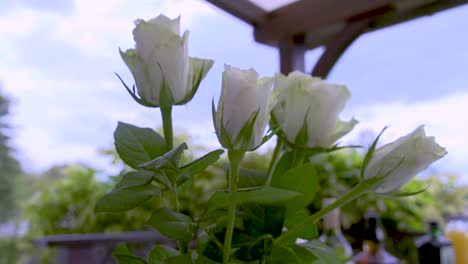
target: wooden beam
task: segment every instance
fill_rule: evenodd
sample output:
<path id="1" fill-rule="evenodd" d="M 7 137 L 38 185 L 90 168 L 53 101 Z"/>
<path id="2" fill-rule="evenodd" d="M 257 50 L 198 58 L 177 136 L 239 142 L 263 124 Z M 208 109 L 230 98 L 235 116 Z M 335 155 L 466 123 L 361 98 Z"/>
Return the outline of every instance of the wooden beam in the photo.
<path id="1" fill-rule="evenodd" d="M 261 23 L 267 14 L 267 12 L 258 6 L 251 2 L 247 0 L 205 0 L 208 2 L 228 13 L 238 18 L 251 25 L 255 26 Z"/>
<path id="2" fill-rule="evenodd" d="M 312 70 L 311 75 L 319 77 L 326 78 L 338 60 L 346 50 L 368 27 L 371 20 L 362 20 L 364 21 L 353 22 L 349 24 L 340 32 L 325 45 L 325 50 Z"/>
<path id="3" fill-rule="evenodd" d="M 301 0 L 275 10 L 268 14 L 264 21 L 257 25 L 254 34 L 256 41 L 271 45 L 278 45 L 278 41 L 286 36 L 311 32 L 315 31 L 325 26 L 347 20 L 358 15 L 387 6 L 391 5 L 394 0 Z"/>
<path id="4" fill-rule="evenodd" d="M 303 42 L 304 38 L 303 37 L 295 38 L 291 37 L 289 38 L 285 38 L 281 40 L 279 44 L 280 66 L 280 72 L 286 75 L 293 71 L 298 70 L 304 72 L 305 68 L 305 56 L 306 48 Z"/>
<path id="5" fill-rule="evenodd" d="M 395 25 L 409 21 L 418 18 L 426 16 L 431 16 L 437 13 L 441 12 L 457 7 L 468 4 L 468 0 L 447 0 L 443 1 L 437 1 L 426 4 L 414 9 L 409 10 L 404 12 L 395 12 L 383 15 L 375 20 L 371 28 L 369 28 L 369 32 L 381 29 L 386 27 Z"/>

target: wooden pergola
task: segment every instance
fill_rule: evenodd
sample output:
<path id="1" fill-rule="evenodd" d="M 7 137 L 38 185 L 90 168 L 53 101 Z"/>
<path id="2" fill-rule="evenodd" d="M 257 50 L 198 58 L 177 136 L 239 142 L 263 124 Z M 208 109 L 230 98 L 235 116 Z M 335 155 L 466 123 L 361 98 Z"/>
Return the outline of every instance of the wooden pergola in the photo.
<path id="1" fill-rule="evenodd" d="M 285 74 L 295 70 L 305 71 L 305 51 L 322 46 L 325 50 L 311 72 L 312 75 L 326 78 L 332 68 L 343 53 L 357 38 L 363 34 L 404 22 L 420 17 L 434 14 L 452 8 L 467 4 L 468 0 L 205 0 L 254 27 L 254 38 L 257 42 L 279 48 L 280 58 L 280 71 Z"/>

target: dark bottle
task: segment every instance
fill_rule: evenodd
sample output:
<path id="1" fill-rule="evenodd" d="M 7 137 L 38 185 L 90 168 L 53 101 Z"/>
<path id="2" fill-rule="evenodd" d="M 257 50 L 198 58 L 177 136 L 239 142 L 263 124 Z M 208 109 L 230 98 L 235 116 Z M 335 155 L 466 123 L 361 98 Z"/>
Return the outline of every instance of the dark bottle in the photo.
<path id="1" fill-rule="evenodd" d="M 453 248 L 451 243 L 448 239 L 444 238 L 437 222 L 431 221 L 429 224 L 429 233 L 416 242 L 416 245 L 418 249 L 418 256 L 420 264 L 455 264 L 455 257 Z"/>
<path id="2" fill-rule="evenodd" d="M 372 213 L 366 215 L 365 224 L 364 238 L 363 245 L 363 251 L 357 254 L 352 260 L 357 264 L 399 264 L 402 262 L 400 260 L 389 253 L 385 249 L 383 243 L 385 239 L 384 234 L 380 226 L 379 219 L 379 215 Z"/>

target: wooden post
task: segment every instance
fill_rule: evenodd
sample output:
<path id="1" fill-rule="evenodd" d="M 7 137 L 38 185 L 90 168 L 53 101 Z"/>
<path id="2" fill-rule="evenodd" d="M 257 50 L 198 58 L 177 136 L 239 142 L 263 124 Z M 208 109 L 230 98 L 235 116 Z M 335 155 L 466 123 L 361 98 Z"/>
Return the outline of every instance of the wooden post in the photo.
<path id="1" fill-rule="evenodd" d="M 280 72 L 286 75 L 295 70 L 304 71 L 305 69 L 305 56 L 306 48 L 304 42 L 304 36 L 300 36 L 296 37 L 288 37 L 280 40 L 279 44 L 280 66 Z"/>
<path id="2" fill-rule="evenodd" d="M 328 42 L 325 46 L 325 50 L 315 65 L 311 73 L 312 76 L 320 77 L 325 79 L 329 74 L 332 69 L 338 60 L 347 49 L 367 28 L 370 22 L 370 19 L 366 19 L 366 20 L 355 22 L 349 24 L 340 32 Z"/>

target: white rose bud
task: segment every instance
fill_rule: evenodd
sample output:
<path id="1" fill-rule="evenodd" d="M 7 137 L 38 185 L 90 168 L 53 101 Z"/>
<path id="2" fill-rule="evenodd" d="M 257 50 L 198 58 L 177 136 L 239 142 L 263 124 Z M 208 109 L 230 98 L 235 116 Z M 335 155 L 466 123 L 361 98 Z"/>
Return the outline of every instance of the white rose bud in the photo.
<path id="1" fill-rule="evenodd" d="M 254 69 L 247 70 L 243 70 L 226 65 L 223 73 L 222 90 L 217 109 L 213 109 L 213 119 L 218 138 L 222 146 L 229 149 L 245 151 L 252 150 L 259 146 L 262 142 L 269 119 L 269 100 L 271 92 L 272 78 L 265 78 L 258 80 L 258 74 Z"/>
<path id="2" fill-rule="evenodd" d="M 377 149 L 373 154 L 369 162 L 364 171 L 364 178 L 369 179 L 379 177 L 383 177 L 383 179 L 378 185 L 375 191 L 378 193 L 385 194 L 395 192 L 419 173 L 426 169 L 430 165 L 443 157 L 447 154 L 446 150 L 436 143 L 434 137 L 429 137 L 425 135 L 424 127 L 421 126 L 411 133 Z"/>
<path id="3" fill-rule="evenodd" d="M 278 99 L 273 109 L 272 113 L 276 123 L 281 129 L 284 135 L 290 143 L 298 145 L 306 146 L 310 148 L 319 147 L 325 148 L 330 147 L 333 143 L 352 130 L 357 121 L 353 119 L 348 122 L 343 122 L 338 119 L 338 115 L 343 109 L 347 100 L 350 98 L 350 94 L 345 86 L 330 84 L 321 79 L 305 74 L 301 72 L 295 71 L 286 76 L 279 74 L 275 76 L 275 90 L 278 95 Z"/>
<path id="4" fill-rule="evenodd" d="M 213 60 L 205 60 L 194 58 L 189 58 L 188 53 L 188 40 L 189 32 L 187 31 L 181 36 L 179 30 L 180 17 L 172 20 L 163 15 L 161 15 L 153 19 L 146 21 L 140 19 L 135 22 L 136 26 L 133 32 L 135 43 L 136 41 L 135 49 L 130 49 L 125 52 L 120 51 L 121 56 L 131 71 L 135 80 L 138 96 L 127 87 L 126 88 L 137 101 L 142 104 L 147 106 L 156 107 L 163 105 L 167 106 L 177 104 L 184 104 L 191 100 L 195 93 L 201 80 L 202 80 L 213 64 Z"/>

